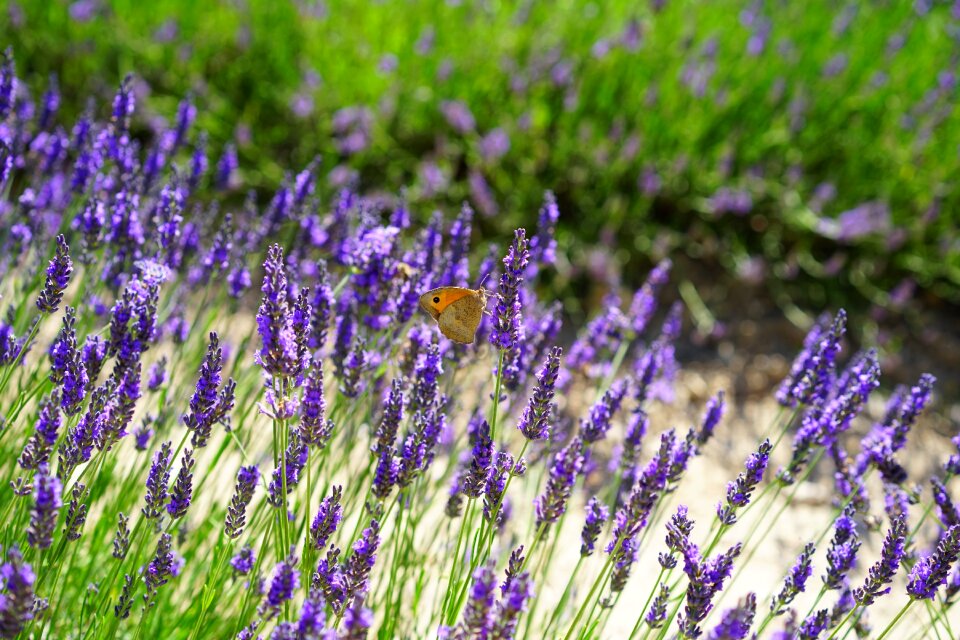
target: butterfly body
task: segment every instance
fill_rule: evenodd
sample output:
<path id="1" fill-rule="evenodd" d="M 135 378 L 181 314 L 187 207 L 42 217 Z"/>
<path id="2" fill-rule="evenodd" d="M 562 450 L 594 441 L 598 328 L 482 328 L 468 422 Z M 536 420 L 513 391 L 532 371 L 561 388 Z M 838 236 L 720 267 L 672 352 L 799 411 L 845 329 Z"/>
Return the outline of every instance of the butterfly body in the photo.
<path id="1" fill-rule="evenodd" d="M 421 308 L 429 314 L 437 323 L 442 333 L 451 340 L 465 344 L 472 343 L 486 307 L 487 295 L 483 287 L 476 289 L 449 286 L 433 289 L 421 295 L 419 301 Z"/>

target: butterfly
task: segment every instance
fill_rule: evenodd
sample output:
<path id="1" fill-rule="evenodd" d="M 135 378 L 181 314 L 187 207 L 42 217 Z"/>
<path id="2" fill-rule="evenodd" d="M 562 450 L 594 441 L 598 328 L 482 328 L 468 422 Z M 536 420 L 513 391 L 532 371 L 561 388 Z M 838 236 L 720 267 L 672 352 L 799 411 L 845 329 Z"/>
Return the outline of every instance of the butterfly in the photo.
<path id="1" fill-rule="evenodd" d="M 443 335 L 456 342 L 467 344 L 473 343 L 476 332 L 486 309 L 487 295 L 486 291 L 482 286 L 475 290 L 467 288 L 447 286 L 433 289 L 421 295 L 419 301 L 421 308 L 429 314 L 437 323 Z"/>

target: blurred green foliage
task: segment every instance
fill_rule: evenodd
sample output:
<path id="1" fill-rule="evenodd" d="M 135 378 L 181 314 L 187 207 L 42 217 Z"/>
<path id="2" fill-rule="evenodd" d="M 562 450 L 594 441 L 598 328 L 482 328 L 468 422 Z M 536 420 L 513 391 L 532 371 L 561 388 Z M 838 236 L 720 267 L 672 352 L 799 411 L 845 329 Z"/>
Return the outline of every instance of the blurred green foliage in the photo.
<path id="1" fill-rule="evenodd" d="M 591 280 L 591 246 L 618 247 L 601 255 L 618 263 L 630 282 L 638 282 L 652 259 L 679 254 L 738 279 L 761 282 L 781 304 L 889 306 L 889 289 L 910 280 L 932 295 L 960 302 L 960 241 L 957 237 L 960 136 L 955 68 L 960 50 L 960 13 L 947 2 L 700 2 L 669 0 L 660 9 L 648 3 L 565 0 L 550 3 L 338 0 L 328 4 L 266 0 L 200 3 L 195 0 L 35 2 L 7 2 L 0 37 L 14 47 L 19 73 L 39 96 L 48 74 L 57 74 L 64 97 L 60 121 L 68 125 L 92 96 L 106 100 L 128 71 L 145 80 L 150 96 L 138 106 L 138 121 L 148 142 L 156 115 L 171 119 L 182 96 L 192 91 L 214 160 L 227 141 L 238 141 L 245 186 L 258 188 L 264 200 L 286 175 L 321 155 L 323 173 L 351 168 L 365 191 L 405 189 L 414 214 L 428 218 L 436 204 L 452 214 L 464 198 L 479 204 L 478 179 L 488 184 L 497 207 L 479 221 L 483 237 L 500 240 L 516 225 L 534 226 L 545 188 L 555 191 L 561 208 L 560 244 L 570 261 L 560 265 L 559 289 Z M 344 153 L 334 117 L 344 107 L 367 108 L 363 148 Z M 475 128 L 458 132 L 443 115 L 442 103 L 461 100 L 475 117 Z M 509 137 L 509 150 L 500 159 L 483 156 L 483 138 L 496 127 Z M 874 202 L 874 217 L 841 213 Z"/>

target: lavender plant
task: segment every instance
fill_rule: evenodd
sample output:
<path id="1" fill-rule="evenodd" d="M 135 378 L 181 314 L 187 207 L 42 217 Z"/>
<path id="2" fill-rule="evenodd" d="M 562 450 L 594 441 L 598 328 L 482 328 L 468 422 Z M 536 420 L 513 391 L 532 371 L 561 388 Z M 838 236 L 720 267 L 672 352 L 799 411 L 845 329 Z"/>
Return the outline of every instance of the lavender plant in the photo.
<path id="1" fill-rule="evenodd" d="M 293 174 L 262 207 L 254 194 L 238 209 L 235 175 L 243 169 L 233 148 L 211 149 L 190 99 L 152 137 L 140 138 L 134 78 L 121 82 L 106 120 L 86 112 L 71 130 L 59 118 L 52 86 L 36 111 L 7 56 L 0 77 L 0 135 L 14 161 L 0 201 L 0 286 L 8 312 L 0 330 L 0 478 L 4 498 L 0 503 L 0 637 L 169 638 L 666 638 L 825 637 L 866 630 L 868 614 L 890 633 L 909 612 L 924 608 L 918 624 L 949 636 L 960 539 L 960 517 L 949 486 L 957 470 L 955 445 L 930 482 L 930 498 L 915 490 L 918 470 L 898 459 L 932 394 L 932 376 L 896 393 L 873 425 L 872 397 L 880 386 L 879 355 L 869 350 L 844 361 L 845 313 L 816 324 L 775 398 L 783 408 L 766 433 L 732 439 L 723 412 L 737 400 L 721 391 L 680 410 L 695 425 L 685 431 L 663 418 L 676 381 L 683 306 L 662 306 L 659 295 L 669 290 L 670 261 L 659 263 L 626 306 L 614 295 L 563 351 L 558 308 L 538 297 L 538 286 L 561 257 L 555 241 L 558 201 L 548 194 L 535 231 L 518 229 L 502 260 L 495 306 L 472 347 L 451 343 L 414 310 L 421 285 L 471 285 L 473 209 L 465 205 L 450 226 L 438 215 L 425 231 L 412 225 L 403 199 L 382 199 L 345 186 L 331 204 L 317 196 L 318 164 Z M 824 485 L 831 478 L 833 500 L 817 509 L 813 543 L 796 541 L 784 515 L 798 508 L 798 489 Z M 695 483 L 723 448 L 745 462 L 713 496 Z M 755 556 L 772 531 L 783 536 L 783 565 L 763 573 Z M 477 124 L 451 102 L 450 124 L 466 131 Z M 211 151 L 221 157 L 211 181 L 207 175 Z M 818 594 L 806 590 L 814 573 L 823 576 Z M 773 459 L 785 464 L 775 478 L 766 472 Z M 886 604 L 898 596 L 908 600 L 897 613 Z M 489 258 L 476 271 L 490 273 L 498 262 Z M 247 288 L 262 281 L 259 303 Z"/>

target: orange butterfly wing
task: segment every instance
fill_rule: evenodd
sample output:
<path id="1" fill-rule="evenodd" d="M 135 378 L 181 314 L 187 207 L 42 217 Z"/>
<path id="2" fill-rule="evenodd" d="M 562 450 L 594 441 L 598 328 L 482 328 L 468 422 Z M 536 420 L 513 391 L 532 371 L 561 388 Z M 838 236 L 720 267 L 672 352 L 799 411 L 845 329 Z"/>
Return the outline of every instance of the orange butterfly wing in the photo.
<path id="1" fill-rule="evenodd" d="M 476 291 L 470 289 L 459 287 L 441 287 L 429 291 L 421 295 L 419 302 L 422 309 L 428 313 L 434 320 L 438 320 L 441 313 L 448 307 L 455 302 L 465 297 L 478 295 Z"/>

